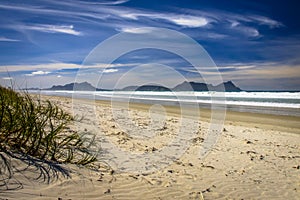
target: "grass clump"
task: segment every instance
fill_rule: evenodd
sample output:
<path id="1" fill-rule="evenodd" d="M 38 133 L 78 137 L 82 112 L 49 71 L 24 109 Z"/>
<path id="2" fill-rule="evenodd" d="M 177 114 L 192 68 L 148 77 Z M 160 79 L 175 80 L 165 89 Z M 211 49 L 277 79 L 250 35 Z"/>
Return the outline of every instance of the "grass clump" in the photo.
<path id="1" fill-rule="evenodd" d="M 0 152 L 9 153 L 15 153 L 22 154 L 49 162 L 62 163 L 70 163 L 84 165 L 90 164 L 96 160 L 96 157 L 89 152 L 87 148 L 88 145 L 86 140 L 81 137 L 77 132 L 68 132 L 66 131 L 69 124 L 74 120 L 72 116 L 60 108 L 49 101 L 42 101 L 38 98 L 35 98 L 31 96 L 26 92 L 17 93 L 12 89 L 5 88 L 0 86 Z"/>

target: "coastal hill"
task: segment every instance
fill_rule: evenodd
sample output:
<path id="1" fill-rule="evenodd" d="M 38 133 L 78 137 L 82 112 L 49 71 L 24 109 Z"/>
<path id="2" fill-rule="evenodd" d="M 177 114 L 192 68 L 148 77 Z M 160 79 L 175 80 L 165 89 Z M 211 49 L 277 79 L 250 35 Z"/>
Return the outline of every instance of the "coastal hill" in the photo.
<path id="1" fill-rule="evenodd" d="M 225 82 L 214 86 L 210 84 L 201 83 L 193 82 L 186 82 L 186 81 L 178 85 L 173 88 L 173 91 L 192 91 L 190 90 L 197 91 L 223 91 L 225 88 L 225 91 L 230 92 L 237 92 L 242 91 L 239 87 L 235 86 L 232 81 Z"/>
<path id="2" fill-rule="evenodd" d="M 178 85 L 173 88 L 174 91 L 189 91 L 193 90 L 196 91 L 208 91 L 208 88 L 210 88 L 214 87 L 210 84 L 200 83 L 194 82 L 190 82 L 184 81 L 184 82 Z"/>
<path id="3" fill-rule="evenodd" d="M 230 92 L 238 92 L 242 91 L 239 87 L 235 86 L 233 82 L 232 81 L 228 81 L 223 83 L 224 85 L 224 86 L 221 84 L 218 85 L 214 87 L 214 90 L 217 91 L 222 91 L 225 87 L 225 91 Z"/>
<path id="4" fill-rule="evenodd" d="M 168 88 L 163 86 L 155 85 L 144 85 L 140 86 L 129 86 L 122 89 L 120 90 L 123 91 L 170 91 L 172 90 Z"/>
<path id="5" fill-rule="evenodd" d="M 96 88 L 89 83 L 87 82 L 83 82 L 81 83 L 71 83 L 63 85 L 55 85 L 50 88 L 44 89 L 42 90 L 71 90 L 88 91 L 111 91 L 109 90 L 104 89 Z"/>
<path id="6" fill-rule="evenodd" d="M 233 82 L 231 81 L 226 82 L 218 84 L 219 85 L 214 86 L 210 84 L 193 82 L 186 82 L 186 81 L 180 84 L 179 84 L 173 88 L 168 88 L 163 86 L 155 85 L 130 86 L 126 87 L 122 89 L 118 89 L 118 91 L 223 91 L 223 89 L 228 92 L 238 92 L 242 91 L 239 87 L 235 86 Z M 107 89 L 96 88 L 89 83 L 87 82 L 83 82 L 81 83 L 71 83 L 64 85 L 55 85 L 50 88 L 44 89 L 45 90 L 71 90 L 90 91 L 112 91 Z"/>
<path id="7" fill-rule="evenodd" d="M 73 89 L 79 90 L 90 91 L 94 91 L 96 88 L 91 85 L 91 84 L 87 82 L 84 82 L 80 83 L 71 83 L 63 85 L 55 85 L 50 88 L 46 89 L 47 90 L 75 90 Z"/>

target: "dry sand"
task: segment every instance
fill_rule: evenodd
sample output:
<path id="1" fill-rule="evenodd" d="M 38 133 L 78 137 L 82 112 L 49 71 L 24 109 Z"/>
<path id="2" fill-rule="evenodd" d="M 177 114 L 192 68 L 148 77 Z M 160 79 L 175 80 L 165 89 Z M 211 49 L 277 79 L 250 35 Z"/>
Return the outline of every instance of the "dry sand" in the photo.
<path id="1" fill-rule="evenodd" d="M 154 163 L 158 170 L 151 173 L 142 171 L 134 173 L 124 172 L 119 174 L 120 165 L 118 169 L 110 169 L 106 163 L 101 162 L 95 166 L 96 170 L 87 169 L 71 165 L 64 165 L 63 168 L 70 170 L 70 178 L 63 177 L 60 173 L 57 177 L 52 177 L 49 183 L 38 177 L 41 173 L 33 167 L 21 172 L 15 172 L 8 185 L 11 190 L 0 190 L 0 199 L 206 199 L 300 199 L 300 118 L 294 117 L 231 112 L 227 112 L 223 133 L 220 136 L 217 143 L 206 157 L 199 159 L 199 149 L 208 131 L 210 112 L 206 110 L 201 110 L 201 118 L 196 120 L 191 118 L 191 123 L 197 123 L 198 127 L 187 151 L 178 159 L 163 168 L 158 163 Z M 129 116 L 133 123 L 130 131 L 140 135 L 144 132 L 155 135 L 145 139 L 139 139 L 132 136 L 123 129 L 122 123 L 127 121 L 121 117 L 128 111 L 120 107 L 114 109 L 114 116 L 111 112 L 111 106 L 109 102 L 97 101 L 96 116 L 91 102 L 87 100 L 80 100 L 76 106 L 77 111 L 81 112 L 84 118 L 77 124 L 78 131 L 85 132 L 100 130 L 111 142 L 126 152 L 143 152 L 147 155 L 156 152 L 174 138 L 179 128 L 183 126 L 188 131 L 192 124 L 181 123 L 179 108 L 169 106 L 165 108 L 167 115 L 162 117 L 159 113 L 152 113 L 152 122 L 149 113 L 150 105 L 130 104 Z M 72 111 L 72 99 L 59 97 L 48 97 L 68 110 Z M 132 162 L 124 160 L 124 166 L 133 167 Z M 14 161 L 17 168 L 25 167 Z M 138 162 L 133 162 L 137 168 L 142 164 Z M 21 190 L 16 188 L 22 186 Z M 161 107 L 156 107 L 158 111 Z"/>

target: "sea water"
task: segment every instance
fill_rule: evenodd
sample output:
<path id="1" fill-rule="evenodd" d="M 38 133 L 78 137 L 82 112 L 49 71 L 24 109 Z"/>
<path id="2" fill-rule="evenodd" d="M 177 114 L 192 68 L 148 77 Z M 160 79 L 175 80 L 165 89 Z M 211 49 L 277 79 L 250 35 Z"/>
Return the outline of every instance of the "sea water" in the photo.
<path id="1" fill-rule="evenodd" d="M 300 92 L 244 92 L 246 91 L 238 92 L 216 92 L 210 91 L 206 92 L 165 92 L 143 91 L 49 91 L 43 90 L 41 91 L 29 91 L 36 93 L 38 92 L 42 94 L 59 96 L 63 96 L 81 98 L 101 100 L 126 101 L 151 104 L 174 105 L 181 105 L 180 102 L 184 102 L 186 104 L 198 104 L 200 108 L 210 108 L 212 104 L 221 104 L 225 105 L 226 109 L 235 111 L 272 114 L 281 115 L 300 116 Z"/>

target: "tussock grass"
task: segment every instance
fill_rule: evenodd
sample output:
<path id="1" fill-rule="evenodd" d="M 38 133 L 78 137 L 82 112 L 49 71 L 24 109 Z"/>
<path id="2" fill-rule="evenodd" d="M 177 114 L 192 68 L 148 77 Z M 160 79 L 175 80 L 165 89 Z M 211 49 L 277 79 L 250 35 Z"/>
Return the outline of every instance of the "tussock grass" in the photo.
<path id="1" fill-rule="evenodd" d="M 87 141 L 76 132 L 70 132 L 66 131 L 68 126 L 74 119 L 71 115 L 49 101 L 43 101 L 30 95 L 26 92 L 16 92 L 12 89 L 5 88 L 0 86 L 0 153 L 17 153 L 32 157 L 49 162 L 62 163 L 70 163 L 82 165 L 86 165 L 95 161 L 96 157 L 89 152 L 87 148 Z M 0 161 L 4 163 L 5 161 L 0 155 Z"/>

